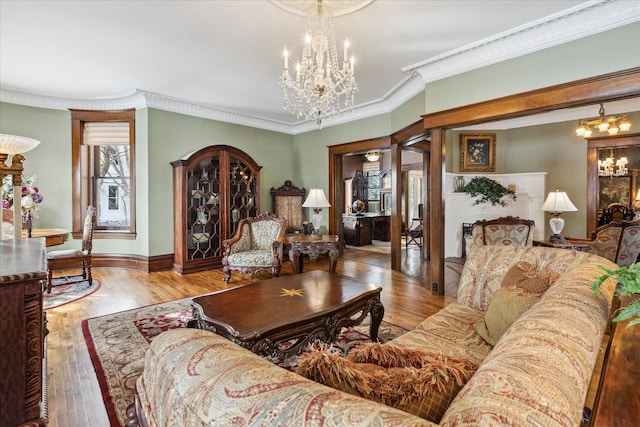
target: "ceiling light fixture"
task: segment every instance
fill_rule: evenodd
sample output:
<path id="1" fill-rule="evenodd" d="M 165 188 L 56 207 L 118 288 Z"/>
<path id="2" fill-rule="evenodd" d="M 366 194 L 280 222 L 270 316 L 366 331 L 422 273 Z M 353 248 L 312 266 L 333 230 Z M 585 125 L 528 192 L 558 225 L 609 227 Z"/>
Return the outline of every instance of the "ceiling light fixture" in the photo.
<path id="1" fill-rule="evenodd" d="M 625 114 L 621 117 L 611 116 L 605 118 L 605 111 L 602 103 L 600 103 L 599 116 L 597 119 L 583 119 L 579 120 L 579 124 L 576 130 L 576 135 L 581 137 L 588 138 L 592 136 L 593 132 L 592 128 L 597 128 L 599 132 L 606 132 L 611 136 L 617 135 L 620 132 L 630 131 L 631 125 Z"/>
<path id="2" fill-rule="evenodd" d="M 624 176 L 628 174 L 628 160 L 626 156 L 624 156 L 616 160 L 614 154 L 613 149 L 611 149 L 609 157 L 602 159 L 598 159 L 598 176 Z M 603 150 L 599 150 L 602 152 Z"/>
<path id="3" fill-rule="evenodd" d="M 368 162 L 375 162 L 379 160 L 381 156 L 380 152 L 376 150 L 374 150 L 366 153 L 365 156 Z"/>
<path id="4" fill-rule="evenodd" d="M 349 55 L 349 40 L 345 41 L 344 45 L 342 66 L 339 65 L 333 22 L 333 12 L 329 3 L 317 0 L 317 3 L 311 5 L 307 12 L 306 32 L 301 61 L 297 63 L 295 78 L 289 75 L 289 53 L 285 47 L 284 54 L 284 70 L 279 80 L 284 92 L 284 110 L 296 114 L 298 118 L 303 117 L 307 120 L 315 119 L 318 129 L 322 128 L 322 121 L 327 118 L 339 115 L 341 99 L 344 98 L 344 108 L 349 111 L 353 110 L 355 92 L 359 89 L 354 77 L 354 57 Z"/>

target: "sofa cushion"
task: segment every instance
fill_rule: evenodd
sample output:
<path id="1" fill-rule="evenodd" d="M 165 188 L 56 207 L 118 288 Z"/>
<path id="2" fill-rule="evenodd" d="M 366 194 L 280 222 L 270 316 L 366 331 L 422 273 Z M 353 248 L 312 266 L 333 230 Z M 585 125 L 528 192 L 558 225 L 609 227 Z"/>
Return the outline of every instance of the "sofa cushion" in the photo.
<path id="1" fill-rule="evenodd" d="M 400 348 L 391 345 L 374 343 L 356 348 L 345 358 L 327 349 L 312 349 L 301 357 L 297 373 L 336 389 L 394 407 L 434 422 L 438 422 L 453 399 L 475 370 L 468 361 L 461 359 L 450 359 L 438 354 Z"/>

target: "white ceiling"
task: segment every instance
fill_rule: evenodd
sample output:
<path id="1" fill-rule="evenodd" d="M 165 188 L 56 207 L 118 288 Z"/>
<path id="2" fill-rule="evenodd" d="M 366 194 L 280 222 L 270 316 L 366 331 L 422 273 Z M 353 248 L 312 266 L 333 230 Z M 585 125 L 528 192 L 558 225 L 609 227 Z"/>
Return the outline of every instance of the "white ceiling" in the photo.
<path id="1" fill-rule="evenodd" d="M 283 110 L 282 93 L 277 80 L 282 71 L 282 51 L 286 45 L 293 59 L 299 57 L 305 18 L 286 11 L 268 0 L 166 1 L 16 1 L 0 0 L 0 100 L 45 105 L 57 108 L 85 108 L 92 105 L 152 104 L 203 116 L 225 115 L 231 121 L 295 133 L 309 126 Z M 552 0 L 484 0 L 480 1 L 374 0 L 360 10 L 334 19 L 338 43 L 348 37 L 356 58 L 356 76 L 360 89 L 356 97 L 355 118 L 388 111 L 423 90 L 424 82 L 522 54 L 513 52 L 485 55 L 482 46 L 504 47 L 505 38 L 526 44 L 529 51 L 608 29 L 621 23 L 600 22 L 570 26 L 564 21 L 562 35 L 552 35 L 544 25 L 586 13 L 597 7 L 611 7 L 608 1 Z M 539 42 L 533 36 L 541 27 L 545 33 Z"/>

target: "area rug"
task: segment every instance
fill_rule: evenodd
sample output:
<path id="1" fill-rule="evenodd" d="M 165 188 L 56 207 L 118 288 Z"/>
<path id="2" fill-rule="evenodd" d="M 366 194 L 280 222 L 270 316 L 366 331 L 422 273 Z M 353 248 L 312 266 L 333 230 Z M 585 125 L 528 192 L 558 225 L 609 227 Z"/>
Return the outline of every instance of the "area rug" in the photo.
<path id="1" fill-rule="evenodd" d="M 187 298 L 84 320 L 82 324 L 83 332 L 100 387 L 110 421 L 112 427 L 118 427 L 126 425 L 126 408 L 133 402 L 135 382 L 143 370 L 145 353 L 154 337 L 164 331 L 174 328 L 184 327 L 191 315 L 191 298 Z M 351 328 L 345 328 L 333 344 L 344 353 L 360 343 L 370 341 L 368 317 L 361 325 Z M 384 321 L 379 330 L 380 341 L 387 342 L 407 331 Z M 292 357 L 282 360 L 270 360 L 288 369 L 293 369 L 296 365 L 297 357 Z"/>
<path id="2" fill-rule="evenodd" d="M 88 280 L 74 283 L 65 283 L 67 282 L 66 278 L 54 278 L 52 282 L 53 286 L 50 294 L 45 291 L 43 294 L 43 302 L 45 310 L 57 307 L 75 301 L 93 293 L 100 288 L 101 284 L 98 280 L 94 279 L 93 278 L 91 287 Z"/>

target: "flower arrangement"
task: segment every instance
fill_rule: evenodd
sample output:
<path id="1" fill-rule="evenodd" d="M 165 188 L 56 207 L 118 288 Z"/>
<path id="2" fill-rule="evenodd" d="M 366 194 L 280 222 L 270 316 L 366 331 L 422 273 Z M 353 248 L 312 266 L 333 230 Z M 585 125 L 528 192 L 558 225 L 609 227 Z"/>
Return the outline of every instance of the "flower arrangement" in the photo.
<path id="1" fill-rule="evenodd" d="M 37 210 L 39 205 L 45 198 L 41 195 L 37 186 L 35 186 L 36 176 L 26 177 L 23 174 L 21 193 L 22 197 L 21 201 L 22 213 L 24 215 L 30 212 L 33 217 L 37 217 Z M 2 209 L 11 209 L 14 203 L 14 198 L 11 175 L 4 178 L 2 185 L 2 193 L 1 197 Z"/>
<path id="2" fill-rule="evenodd" d="M 640 263 L 635 263 L 627 267 L 620 267 L 615 270 L 610 270 L 598 265 L 598 267 L 606 272 L 606 273 L 598 278 L 592 285 L 592 288 L 596 294 L 600 286 L 606 279 L 613 277 L 619 284 L 616 290 L 616 295 L 628 295 L 630 296 L 640 294 Z M 631 319 L 627 326 L 628 327 L 636 324 L 640 324 L 640 299 L 635 299 L 628 305 L 620 310 L 616 317 L 611 320 L 616 322 Z"/>

